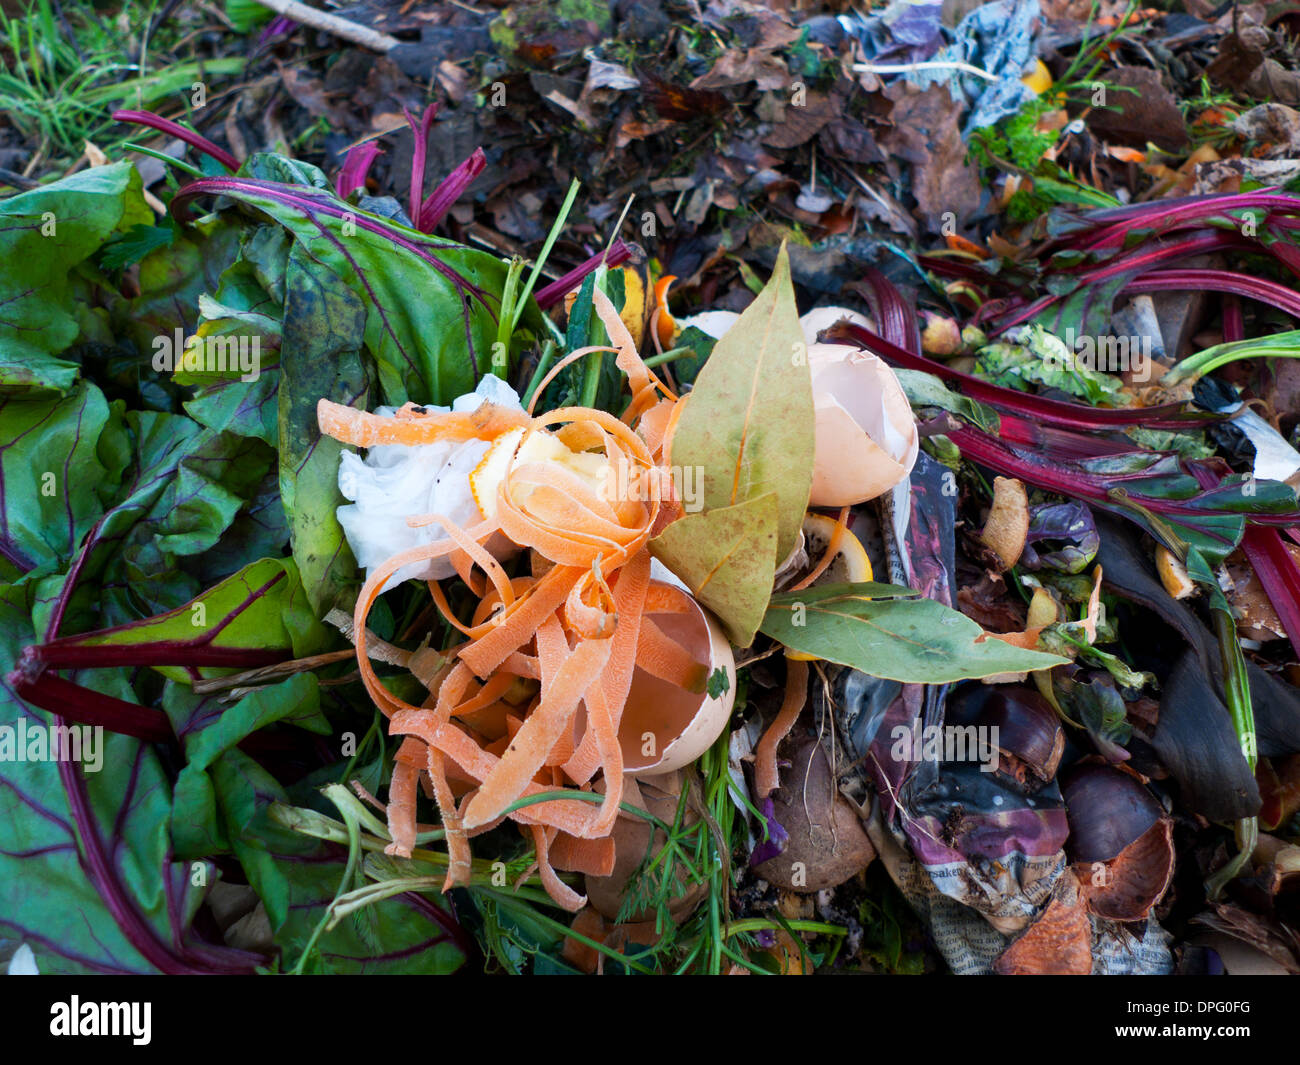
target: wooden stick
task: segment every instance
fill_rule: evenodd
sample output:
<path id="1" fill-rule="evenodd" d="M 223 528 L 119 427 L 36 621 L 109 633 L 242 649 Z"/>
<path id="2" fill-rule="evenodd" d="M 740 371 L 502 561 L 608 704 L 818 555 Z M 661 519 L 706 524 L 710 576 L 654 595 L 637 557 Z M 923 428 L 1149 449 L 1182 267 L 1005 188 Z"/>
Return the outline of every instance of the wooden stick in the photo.
<path id="1" fill-rule="evenodd" d="M 354 656 L 355 652 L 349 649 L 337 651 L 291 660 L 220 677 L 193 680 L 192 686 L 194 693 L 204 695 L 219 691 L 279 680 L 285 677 L 319 668 Z"/>
<path id="2" fill-rule="evenodd" d="M 386 53 L 402 42 L 396 38 L 309 6 L 296 0 L 257 0 L 262 6 L 303 24 L 326 32 L 340 38 L 381 53 Z"/>

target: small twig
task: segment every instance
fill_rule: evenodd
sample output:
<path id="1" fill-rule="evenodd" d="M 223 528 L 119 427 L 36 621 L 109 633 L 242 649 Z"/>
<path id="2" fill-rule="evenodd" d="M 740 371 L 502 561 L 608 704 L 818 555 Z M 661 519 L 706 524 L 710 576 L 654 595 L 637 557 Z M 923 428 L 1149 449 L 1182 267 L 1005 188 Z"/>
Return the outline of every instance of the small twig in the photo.
<path id="1" fill-rule="evenodd" d="M 411 652 L 384 641 L 367 628 L 366 632 L 367 650 L 367 658 L 402 667 L 408 667 L 411 659 Z M 325 622 L 337 628 L 347 640 L 355 644 L 356 640 L 356 632 L 352 615 L 337 608 L 332 608 L 326 616 Z M 353 650 L 347 654 L 356 654 Z"/>
<path id="2" fill-rule="evenodd" d="M 307 26 L 327 32 L 334 36 L 381 53 L 386 53 L 401 43 L 398 39 L 293 0 L 256 0 L 263 6 Z"/>
<path id="3" fill-rule="evenodd" d="M 39 187 L 41 183 L 28 177 L 5 168 L 0 168 L 0 185 L 7 185 L 25 191 Z"/>
<path id="4" fill-rule="evenodd" d="M 767 650 L 749 657 L 740 659 L 735 661 L 735 668 L 739 669 L 753 664 L 769 657 L 784 649 L 782 645 L 778 644 L 773 644 L 773 646 Z"/>
<path id="5" fill-rule="evenodd" d="M 345 659 L 354 657 L 355 653 L 352 649 L 345 649 L 274 664 L 226 676 L 194 680 L 193 689 L 196 694 L 209 694 L 213 692 L 252 686 L 315 669 Z"/>
<path id="6" fill-rule="evenodd" d="M 883 74 L 911 73 L 917 71 L 943 69 L 953 69 L 991 81 L 998 81 L 998 77 L 982 69 L 961 61 L 924 61 L 914 63 L 892 64 L 854 63 L 852 69 L 856 72 Z"/>

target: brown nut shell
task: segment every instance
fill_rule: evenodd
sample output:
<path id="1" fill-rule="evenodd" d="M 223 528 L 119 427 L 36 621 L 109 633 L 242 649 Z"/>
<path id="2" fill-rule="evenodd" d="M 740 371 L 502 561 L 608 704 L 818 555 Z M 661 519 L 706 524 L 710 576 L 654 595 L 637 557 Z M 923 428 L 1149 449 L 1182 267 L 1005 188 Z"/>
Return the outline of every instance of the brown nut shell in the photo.
<path id="1" fill-rule="evenodd" d="M 1083 885 L 1089 909 L 1099 916 L 1115 921 L 1128 922 L 1145 920 L 1168 888 L 1174 870 L 1175 852 L 1172 840 L 1173 822 L 1167 818 L 1161 818 L 1110 862 L 1076 863 L 1075 873 Z"/>

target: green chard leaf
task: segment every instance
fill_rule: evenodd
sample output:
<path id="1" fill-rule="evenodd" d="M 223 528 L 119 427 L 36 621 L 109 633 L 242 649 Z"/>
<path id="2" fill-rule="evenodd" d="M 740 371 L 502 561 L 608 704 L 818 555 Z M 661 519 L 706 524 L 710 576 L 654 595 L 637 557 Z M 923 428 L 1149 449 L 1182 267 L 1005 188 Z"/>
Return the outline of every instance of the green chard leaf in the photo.
<path id="1" fill-rule="evenodd" d="M 895 367 L 893 371 L 913 408 L 937 408 L 947 411 L 960 417 L 986 432 L 997 434 L 1000 426 L 1000 417 L 994 409 L 948 388 L 938 377 L 925 372 Z"/>
<path id="2" fill-rule="evenodd" d="M 376 363 L 382 402 L 396 407 L 408 401 L 445 405 L 474 389 L 479 377 L 490 368 L 500 300 L 508 265 L 493 255 L 419 232 L 356 208 L 297 172 L 305 166 L 286 159 L 274 164 L 264 156 L 254 172 L 275 176 L 271 181 L 240 177 L 195 180 L 176 197 L 179 202 L 200 195 L 224 195 L 271 218 L 291 234 L 302 252 L 339 279 L 365 306 L 364 346 Z M 528 330 L 540 336 L 544 329 L 540 310 L 530 300 L 516 333 L 523 341 Z M 308 185 L 279 184 L 291 175 L 282 163 Z"/>
<path id="3" fill-rule="evenodd" d="M 35 390 L 65 392 L 79 373 L 76 364 L 57 358 L 79 337 L 81 311 L 75 298 L 74 268 L 95 254 L 110 236 L 153 221 L 152 213 L 144 202 L 139 174 L 126 162 L 85 170 L 47 186 L 22 193 L 0 203 L 0 391 Z"/>
<path id="4" fill-rule="evenodd" d="M 29 396 L 0 396 L 0 484 L 3 488 L 3 508 L 0 512 L 0 573 L 7 572 L 11 577 L 34 570 L 46 572 L 67 566 L 80 540 L 103 513 L 106 494 L 122 474 L 122 457 L 100 452 L 99 439 L 110 418 L 110 408 L 97 386 L 82 381 L 64 397 L 48 391 Z"/>
<path id="5" fill-rule="evenodd" d="M 22 941 L 30 947 L 42 974 L 252 972 L 258 956 L 203 942 L 190 927 L 206 889 L 196 879 L 212 883 L 220 876 L 212 864 L 176 861 L 167 831 L 173 803 L 168 778 L 153 746 L 110 732 L 79 731 L 81 763 L 7 757 L 0 760 L 0 944 Z M 32 580 L 0 586 L 0 656 L 15 662 L 23 645 L 35 639 L 30 620 L 35 591 Z M 31 736 L 58 720 L 19 701 L 7 685 L 0 685 L 0 727 L 25 732 L 28 754 L 33 750 Z M 79 671 L 74 680 L 120 699 L 134 699 L 123 669 Z"/>
<path id="6" fill-rule="evenodd" d="M 321 615 L 347 595 L 349 585 L 356 582 L 357 566 L 336 516 L 337 507 L 346 502 L 337 486 L 341 444 L 319 432 L 316 410 L 321 397 L 367 410 L 369 389 L 361 351 L 366 311 L 361 301 L 329 271 L 296 248 L 290 255 L 285 308 L 281 382 L 279 388 L 280 488 L 294 553 L 311 603 Z"/>
<path id="7" fill-rule="evenodd" d="M 181 683 L 189 683 L 192 668 L 200 669 L 201 675 L 212 675 L 204 664 L 205 656 L 218 651 L 266 652 L 261 656 L 267 663 L 317 653 L 329 642 L 329 634 L 308 603 L 292 559 L 265 559 L 251 564 L 178 608 L 142 621 L 62 639 L 61 645 L 88 648 L 118 647 L 124 649 L 148 644 L 153 649 L 170 648 L 187 656 L 190 666 L 155 666 L 159 673 Z"/>

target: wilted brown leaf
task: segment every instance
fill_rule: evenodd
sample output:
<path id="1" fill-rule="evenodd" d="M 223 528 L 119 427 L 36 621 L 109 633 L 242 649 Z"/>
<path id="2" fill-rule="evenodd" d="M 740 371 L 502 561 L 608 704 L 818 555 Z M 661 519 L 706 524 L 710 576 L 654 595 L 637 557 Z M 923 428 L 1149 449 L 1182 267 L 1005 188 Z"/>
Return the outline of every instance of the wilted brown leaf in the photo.
<path id="1" fill-rule="evenodd" d="M 977 171 L 966 162 L 967 150 L 960 131 L 961 111 L 945 86 L 933 85 L 922 91 L 900 80 L 884 91 L 895 102 L 891 118 L 893 128 L 879 138 L 886 150 L 913 164 L 912 189 L 918 205 L 918 214 L 934 229 L 938 229 L 944 212 L 955 213 L 960 227 L 964 218 L 976 210 L 980 202 L 981 188 Z"/>
<path id="2" fill-rule="evenodd" d="M 1157 70 L 1140 67 L 1120 67 L 1099 80 L 1106 86 L 1104 107 L 1095 107 L 1088 113 L 1087 124 L 1096 135 L 1139 147 L 1151 142 L 1168 149 L 1177 149 L 1188 142 L 1186 125 L 1177 101 L 1165 87 Z"/>

